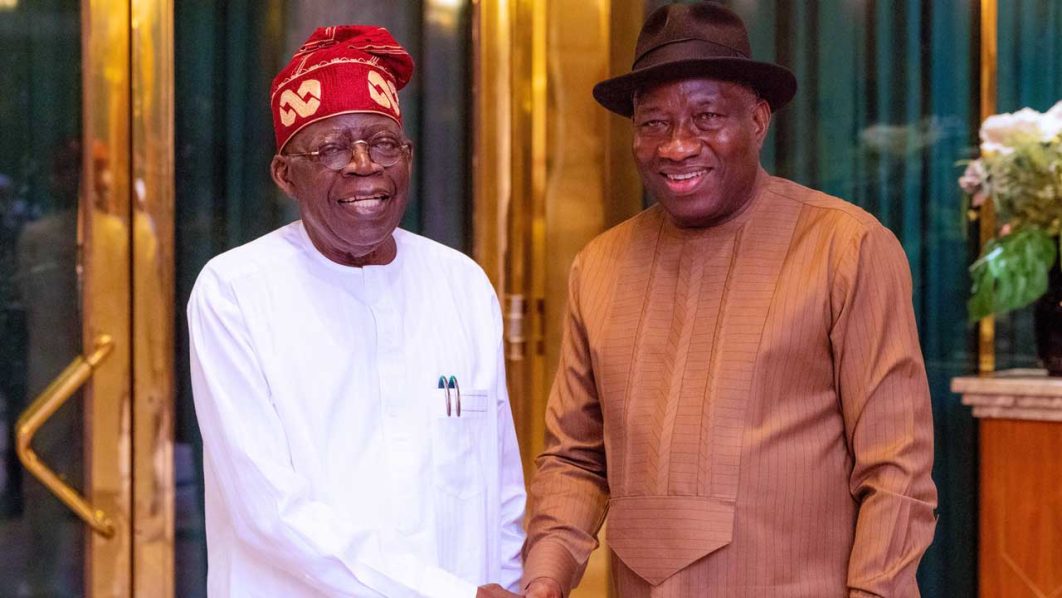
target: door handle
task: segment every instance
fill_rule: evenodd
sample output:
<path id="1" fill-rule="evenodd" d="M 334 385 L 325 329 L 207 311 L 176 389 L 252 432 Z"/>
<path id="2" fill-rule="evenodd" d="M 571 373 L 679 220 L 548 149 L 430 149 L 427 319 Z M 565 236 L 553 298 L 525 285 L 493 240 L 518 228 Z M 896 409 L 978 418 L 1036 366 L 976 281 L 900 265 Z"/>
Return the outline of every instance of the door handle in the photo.
<path id="1" fill-rule="evenodd" d="M 101 334 L 96 337 L 94 351 L 88 356 L 78 356 L 34 400 L 21 415 L 16 424 L 16 449 L 18 457 L 27 470 L 97 533 L 106 538 L 114 537 L 115 527 L 110 518 L 102 511 L 95 508 L 73 488 L 43 463 L 31 447 L 33 437 L 42 426 L 75 392 L 89 380 L 95 370 L 110 354 L 114 346 L 114 340 L 109 335 Z"/>

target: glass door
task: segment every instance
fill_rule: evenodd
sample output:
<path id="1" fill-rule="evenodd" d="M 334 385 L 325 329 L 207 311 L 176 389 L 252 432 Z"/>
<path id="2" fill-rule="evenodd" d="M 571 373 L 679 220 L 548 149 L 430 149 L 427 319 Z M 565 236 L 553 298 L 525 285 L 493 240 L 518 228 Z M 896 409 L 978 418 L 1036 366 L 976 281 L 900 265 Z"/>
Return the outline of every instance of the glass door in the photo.
<path id="1" fill-rule="evenodd" d="M 0 12 L 0 86 L 19 92 L 0 95 L 0 224 L 0 339 L 0 420 L 0 594 L 19 596 L 68 596 L 83 588 L 86 528 L 44 485 L 30 475 L 17 460 L 16 423 L 32 401 L 82 352 L 82 323 L 77 276 L 79 183 L 82 165 L 81 112 L 80 12 L 77 2 L 55 2 L 45 10 L 30 11 L 9 3 Z M 79 393 L 38 432 L 32 448 L 64 480 L 75 480 L 74 487 L 83 491 L 84 466 L 83 403 Z M 59 29 L 76 33 L 66 38 L 48 40 L 43 31 Z"/>
<path id="2" fill-rule="evenodd" d="M 0 339 L 0 516 L 0 596 L 130 596 L 133 582 L 133 368 L 132 249 L 140 244 L 133 214 L 134 189 L 148 188 L 132 178 L 131 3 L 100 0 L 1 0 L 0 9 L 0 159 Z"/>

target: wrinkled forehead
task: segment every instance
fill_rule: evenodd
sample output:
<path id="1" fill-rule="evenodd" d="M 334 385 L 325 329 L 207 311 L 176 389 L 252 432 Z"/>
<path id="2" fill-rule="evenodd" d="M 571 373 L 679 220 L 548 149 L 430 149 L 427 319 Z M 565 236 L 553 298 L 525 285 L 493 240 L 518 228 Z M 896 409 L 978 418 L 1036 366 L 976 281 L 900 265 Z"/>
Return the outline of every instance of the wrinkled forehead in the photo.
<path id="1" fill-rule="evenodd" d="M 297 146 L 323 139 L 337 137 L 357 139 L 362 139 L 383 133 L 389 133 L 399 137 L 404 137 L 404 128 L 392 118 L 376 113 L 352 112 L 335 115 L 315 122 L 305 127 L 294 135 L 288 143 Z"/>
<path id="2" fill-rule="evenodd" d="M 640 102 L 661 100 L 666 101 L 678 97 L 691 100 L 702 99 L 708 101 L 712 100 L 735 101 L 752 104 L 760 99 L 758 92 L 750 85 L 743 82 L 707 77 L 689 77 L 648 82 L 637 89 L 632 96 L 634 110 L 638 110 Z"/>

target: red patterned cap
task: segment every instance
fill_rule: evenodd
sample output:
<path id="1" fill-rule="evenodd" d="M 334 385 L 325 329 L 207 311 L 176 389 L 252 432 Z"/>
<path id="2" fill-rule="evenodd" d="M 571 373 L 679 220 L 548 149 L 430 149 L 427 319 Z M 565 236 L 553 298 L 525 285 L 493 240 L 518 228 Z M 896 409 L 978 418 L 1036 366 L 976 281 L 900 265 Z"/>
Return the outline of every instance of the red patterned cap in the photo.
<path id="1" fill-rule="evenodd" d="M 397 92 L 408 83 L 414 68 L 412 58 L 385 28 L 376 26 L 348 25 L 317 28 L 275 78 L 272 84 L 270 100 L 278 153 L 294 134 L 309 124 L 335 115 L 347 113 L 376 113 L 392 118 L 401 125 L 401 114 Z"/>

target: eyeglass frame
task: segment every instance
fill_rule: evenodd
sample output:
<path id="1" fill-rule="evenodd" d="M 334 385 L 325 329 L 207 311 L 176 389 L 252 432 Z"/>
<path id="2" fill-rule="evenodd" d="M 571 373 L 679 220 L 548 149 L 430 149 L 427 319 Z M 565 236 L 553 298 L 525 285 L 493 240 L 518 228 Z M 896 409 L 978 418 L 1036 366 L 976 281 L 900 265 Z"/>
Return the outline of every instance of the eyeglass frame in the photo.
<path id="1" fill-rule="evenodd" d="M 398 144 L 400 151 L 393 161 L 385 164 L 372 157 L 372 142 L 378 138 L 395 137 L 394 135 L 386 132 L 380 132 L 368 139 L 358 139 L 351 142 L 348 147 L 350 151 L 348 159 L 338 168 L 332 168 L 321 162 L 320 156 L 322 152 L 320 148 L 326 145 L 338 145 L 338 142 L 327 142 L 320 144 L 316 150 L 308 152 L 288 153 L 282 153 L 281 156 L 311 158 L 325 168 L 334 172 L 339 172 L 346 168 L 354 158 L 357 145 L 364 144 L 367 157 L 374 163 L 384 168 L 389 168 L 399 163 L 404 153 L 408 158 L 411 148 L 411 142 L 406 140 Z"/>

